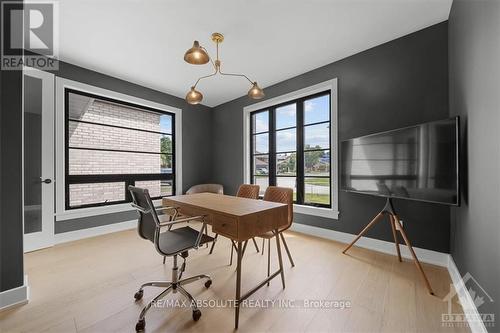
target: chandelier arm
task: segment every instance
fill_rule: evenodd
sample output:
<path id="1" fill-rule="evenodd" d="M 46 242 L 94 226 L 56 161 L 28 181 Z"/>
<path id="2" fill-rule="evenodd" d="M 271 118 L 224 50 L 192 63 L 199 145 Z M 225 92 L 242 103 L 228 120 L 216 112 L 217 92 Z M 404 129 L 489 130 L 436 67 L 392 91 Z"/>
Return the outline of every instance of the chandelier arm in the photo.
<path id="1" fill-rule="evenodd" d="M 203 79 L 211 77 L 216 75 L 217 74 L 217 70 L 215 70 L 215 72 L 209 75 L 203 76 L 197 79 L 196 83 L 193 86 L 193 88 L 196 88 L 197 84 Z"/>
<path id="2" fill-rule="evenodd" d="M 212 59 L 211 57 L 209 58 L 211 63 L 214 68 L 215 72 L 219 71 L 218 70 L 217 66 L 216 65 Z"/>
<path id="3" fill-rule="evenodd" d="M 223 73 L 219 68 L 219 72 L 221 75 L 228 76 L 232 76 L 243 77 L 251 83 L 249 84 L 253 84 L 253 80 L 252 82 L 247 76 L 243 74 L 229 73 Z"/>
<path id="4" fill-rule="evenodd" d="M 201 80 L 212 77 L 218 74 L 218 73 L 222 76 L 226 76 L 241 77 L 246 79 L 252 86 L 249 92 L 249 96 L 255 99 L 261 99 L 264 95 L 261 88 L 258 87 L 256 82 L 252 81 L 249 77 L 244 74 L 230 73 L 225 73 L 221 71 L 221 62 L 219 58 L 219 44 L 223 41 L 224 37 L 221 33 L 213 33 L 212 36 L 212 41 L 216 43 L 216 57 L 215 62 L 210 56 L 207 50 L 203 46 L 195 45 L 197 47 L 201 48 L 206 54 L 214 69 L 214 72 L 211 74 L 203 76 L 198 78 L 192 88 L 193 91 L 201 81 Z M 202 99 L 200 98 L 194 102 L 198 102 Z M 200 96 L 202 95 L 198 92 L 197 92 Z M 194 43 L 197 44 L 197 42 Z"/>

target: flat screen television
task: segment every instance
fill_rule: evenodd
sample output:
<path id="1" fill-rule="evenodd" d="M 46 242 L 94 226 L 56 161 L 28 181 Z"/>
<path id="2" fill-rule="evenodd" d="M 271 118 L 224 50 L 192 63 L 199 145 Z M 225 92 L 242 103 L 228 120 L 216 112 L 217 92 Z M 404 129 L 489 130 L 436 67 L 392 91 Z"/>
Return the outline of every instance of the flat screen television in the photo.
<path id="1" fill-rule="evenodd" d="M 398 198 L 452 205 L 460 205 L 459 184 L 459 168 L 458 147 L 459 117 L 435 121 L 346 140 L 341 142 L 341 190 L 392 198 Z"/>

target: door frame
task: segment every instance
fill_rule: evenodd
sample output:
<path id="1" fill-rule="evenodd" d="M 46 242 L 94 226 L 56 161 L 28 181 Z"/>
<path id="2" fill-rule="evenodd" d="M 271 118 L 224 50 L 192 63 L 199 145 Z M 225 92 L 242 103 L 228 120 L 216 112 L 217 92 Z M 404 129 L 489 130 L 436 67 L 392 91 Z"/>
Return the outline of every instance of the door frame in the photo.
<path id="1" fill-rule="evenodd" d="M 55 96 L 54 95 L 55 75 L 44 71 L 28 67 L 23 67 L 22 84 L 22 185 L 22 202 L 23 212 L 22 216 L 23 234 L 23 247 L 24 253 L 48 247 L 53 246 L 55 242 L 54 227 L 55 222 L 54 219 L 55 215 L 54 196 L 55 187 L 54 168 L 55 155 L 54 142 L 54 116 L 55 112 L 54 103 Z M 43 184 L 41 193 L 42 201 L 42 231 L 28 234 L 24 234 L 25 214 L 25 204 L 24 200 L 25 196 L 25 167 L 25 145 L 24 147 L 25 121 L 24 97 L 25 91 L 25 75 L 37 78 L 42 80 L 42 125 L 41 135 L 42 145 L 41 178 L 45 179 L 49 178 L 53 181 L 49 184 Z"/>

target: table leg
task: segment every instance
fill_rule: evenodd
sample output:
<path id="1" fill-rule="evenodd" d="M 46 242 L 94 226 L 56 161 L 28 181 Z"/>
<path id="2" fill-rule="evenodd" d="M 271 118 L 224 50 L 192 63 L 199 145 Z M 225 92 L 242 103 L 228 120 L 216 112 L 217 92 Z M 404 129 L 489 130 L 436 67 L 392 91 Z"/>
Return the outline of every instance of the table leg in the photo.
<path id="1" fill-rule="evenodd" d="M 259 252 L 259 249 L 256 241 L 254 237 L 253 236 L 252 240 L 254 244 L 256 251 Z"/>
<path id="2" fill-rule="evenodd" d="M 285 281 L 283 265 L 282 259 L 281 248 L 278 230 L 276 229 L 274 232 L 276 240 L 277 249 L 279 264 L 280 271 L 283 289 L 285 289 Z"/>
<path id="3" fill-rule="evenodd" d="M 234 241 L 232 240 L 230 240 L 232 245 L 231 248 L 230 266 L 232 266 L 233 258 L 233 250 L 236 250 L 237 252 L 237 249 Z"/>
<path id="4" fill-rule="evenodd" d="M 279 269 L 269 276 L 257 285 L 243 295 L 241 295 L 241 280 L 242 258 L 243 255 L 242 250 L 243 246 L 243 242 L 237 242 L 236 250 L 237 254 L 237 267 L 236 286 L 235 309 L 235 329 L 237 329 L 239 320 L 240 303 L 248 298 L 258 290 L 267 284 L 273 279 L 279 275 L 281 275 L 281 277 L 283 288 L 285 288 L 284 273 L 282 256 L 281 251 L 281 247 L 278 230 L 273 231 L 273 232 L 277 240 L 277 248 L 279 263 Z M 270 240 L 269 238 L 268 251 L 268 255 L 270 252 Z"/>
<path id="5" fill-rule="evenodd" d="M 246 250 L 248 242 L 248 241 L 247 239 L 244 243 L 242 253 L 242 255 L 243 257 Z"/>
<path id="6" fill-rule="evenodd" d="M 238 241 L 237 244 L 237 266 L 236 285 L 235 306 L 235 329 L 239 328 L 238 327 L 239 321 L 239 309 L 240 311 L 239 305 L 241 293 L 241 275 L 242 253 L 242 242 Z"/>
<path id="7" fill-rule="evenodd" d="M 214 240 L 213 240 L 211 248 L 209 254 L 212 254 L 214 249 L 215 244 L 218 238 L 218 234 L 215 234 Z"/>
<path id="8" fill-rule="evenodd" d="M 233 256 L 234 248 L 232 245 L 231 249 L 230 262 L 230 266 L 232 266 Z"/>

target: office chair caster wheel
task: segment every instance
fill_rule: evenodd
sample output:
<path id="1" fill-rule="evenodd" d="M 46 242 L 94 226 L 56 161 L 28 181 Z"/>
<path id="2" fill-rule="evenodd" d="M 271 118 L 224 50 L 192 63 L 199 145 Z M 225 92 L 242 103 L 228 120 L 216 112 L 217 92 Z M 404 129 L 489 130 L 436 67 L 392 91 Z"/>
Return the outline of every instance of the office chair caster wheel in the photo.
<path id="1" fill-rule="evenodd" d="M 194 310 L 193 311 L 193 315 L 192 313 L 193 319 L 194 321 L 198 321 L 200 319 L 201 315 L 201 311 L 198 309 Z"/>
<path id="2" fill-rule="evenodd" d="M 137 291 L 134 295 L 135 300 L 138 301 L 142 299 L 143 295 L 143 290 L 138 290 L 140 291 Z"/>
<path id="3" fill-rule="evenodd" d="M 209 281 L 206 281 L 204 285 L 205 285 L 206 288 L 209 288 L 211 286 L 212 282 L 212 280 L 207 280 Z"/>
<path id="4" fill-rule="evenodd" d="M 136 332 L 140 332 L 144 331 L 145 325 L 145 321 L 144 319 L 140 319 L 136 324 L 136 328 L 135 326 Z"/>

